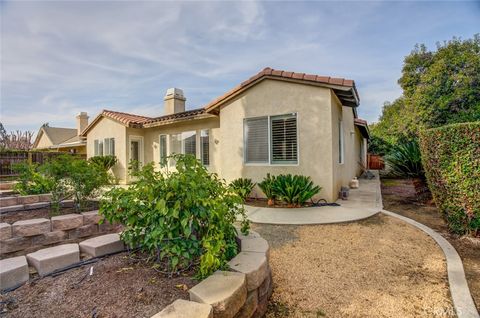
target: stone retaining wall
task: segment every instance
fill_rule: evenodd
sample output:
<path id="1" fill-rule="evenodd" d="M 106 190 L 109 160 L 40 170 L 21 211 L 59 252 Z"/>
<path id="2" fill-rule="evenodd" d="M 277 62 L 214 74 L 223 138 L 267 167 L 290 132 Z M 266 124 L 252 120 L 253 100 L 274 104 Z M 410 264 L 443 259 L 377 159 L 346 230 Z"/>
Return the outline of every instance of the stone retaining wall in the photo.
<path id="1" fill-rule="evenodd" d="M 51 199 L 51 194 L 41 194 L 39 195 L 16 196 L 0 197 L 0 213 L 4 213 L 16 211 L 28 210 L 40 208 L 49 206 Z"/>
<path id="2" fill-rule="evenodd" d="M 254 231 L 250 231 L 249 236 L 239 235 L 237 239 L 241 250 L 239 254 L 228 263 L 230 271 L 218 271 L 189 290 L 190 301 L 182 300 L 177 300 L 151 318 L 179 318 L 183 317 L 198 318 L 238 318 L 263 317 L 266 313 L 268 302 L 273 290 L 272 276 L 269 264 L 269 246 L 267 241 Z"/>
<path id="3" fill-rule="evenodd" d="M 17 255 L 24 255 L 47 246 L 62 243 L 74 242 L 81 238 L 85 238 L 107 233 L 118 231 L 118 226 L 112 225 L 107 222 L 99 223 L 102 217 L 98 214 L 98 210 L 86 212 L 79 214 L 70 214 L 52 217 L 51 219 L 42 218 L 19 221 L 12 224 L 4 223 L 0 223 L 0 258 L 11 257 Z"/>

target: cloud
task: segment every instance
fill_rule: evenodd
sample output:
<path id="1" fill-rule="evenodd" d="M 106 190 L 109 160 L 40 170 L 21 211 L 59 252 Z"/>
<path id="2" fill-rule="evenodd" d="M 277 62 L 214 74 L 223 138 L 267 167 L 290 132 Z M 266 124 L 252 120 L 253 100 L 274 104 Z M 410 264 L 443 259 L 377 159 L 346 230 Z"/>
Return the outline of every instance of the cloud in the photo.
<path id="1" fill-rule="evenodd" d="M 362 103 L 359 109 L 359 114 L 369 120 L 376 119 L 385 100 L 394 100 L 401 92 L 396 82 L 400 74 L 403 58 L 417 42 L 433 43 L 449 38 L 451 33 L 465 37 L 472 36 L 479 8 L 472 5 L 364 2 L 224 2 L 94 1 L 19 2 L 3 1 L 1 5 L 1 120 L 8 129 L 36 129 L 47 120 L 51 125 L 74 126 L 74 116 L 80 111 L 87 111 L 93 117 L 103 108 L 134 112 L 155 117 L 162 113 L 163 95 L 168 87 L 182 87 L 187 95 L 187 108 L 200 107 L 267 66 L 294 71 L 353 78 L 358 86 Z"/>

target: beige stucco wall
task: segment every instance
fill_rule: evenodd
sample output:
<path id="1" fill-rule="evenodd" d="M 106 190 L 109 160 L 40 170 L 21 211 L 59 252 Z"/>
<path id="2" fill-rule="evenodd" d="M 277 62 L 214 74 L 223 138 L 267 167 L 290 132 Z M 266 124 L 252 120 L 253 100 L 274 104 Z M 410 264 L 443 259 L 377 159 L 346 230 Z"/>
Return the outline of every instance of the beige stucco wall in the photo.
<path id="1" fill-rule="evenodd" d="M 41 133 L 41 134 L 38 145 L 37 146 L 35 149 L 44 149 L 48 148 L 53 145 L 53 144 L 46 134 L 42 132 Z"/>
<path id="2" fill-rule="evenodd" d="M 219 167 L 220 175 L 228 181 L 241 177 L 250 178 L 256 182 L 261 182 L 268 172 L 274 175 L 291 173 L 311 176 L 314 182 L 323 188 L 316 198 L 323 198 L 329 201 L 335 200 L 332 194 L 332 168 L 331 113 L 330 109 L 331 98 L 329 89 L 281 81 L 266 79 L 248 90 L 227 105 L 222 106 L 220 113 L 220 126 L 219 143 L 222 157 Z M 244 118 L 271 115 L 279 115 L 297 112 L 298 142 L 299 156 L 298 165 L 245 164 L 243 156 L 244 147 L 243 126 Z"/>
<path id="3" fill-rule="evenodd" d="M 96 139 L 115 138 L 115 154 L 118 160 L 117 164 L 113 169 L 114 174 L 119 183 L 127 183 L 127 172 L 128 164 L 126 154 L 127 147 L 126 146 L 126 127 L 116 121 L 103 117 L 89 131 L 87 135 L 87 158 L 94 156 L 94 140 Z"/>
<path id="4" fill-rule="evenodd" d="M 333 173 L 333 181 L 332 196 L 337 196 L 341 186 L 348 186 L 350 181 L 361 173 L 360 157 L 361 135 L 359 130 L 354 125 L 354 116 L 353 109 L 350 107 L 342 106 L 336 95 L 332 93 L 331 96 L 332 106 L 331 110 L 332 114 L 332 139 Z M 338 124 L 341 119 L 343 123 L 344 147 L 344 163 L 339 163 L 339 135 Z"/>

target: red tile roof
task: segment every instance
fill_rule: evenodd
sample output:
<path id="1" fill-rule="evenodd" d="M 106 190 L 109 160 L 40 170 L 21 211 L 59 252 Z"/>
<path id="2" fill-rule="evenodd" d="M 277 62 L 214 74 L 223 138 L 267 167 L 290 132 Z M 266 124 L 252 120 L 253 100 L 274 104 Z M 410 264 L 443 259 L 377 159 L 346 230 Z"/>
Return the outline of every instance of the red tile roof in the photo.
<path id="1" fill-rule="evenodd" d="M 363 119 L 357 118 L 355 118 L 354 121 L 355 124 L 364 125 L 368 125 L 367 121 Z"/>
<path id="2" fill-rule="evenodd" d="M 144 123 L 151 120 L 153 119 L 150 117 L 143 116 L 127 113 L 108 110 L 103 110 L 101 114 L 102 115 L 120 122 L 127 126 L 140 126 Z"/>
<path id="3" fill-rule="evenodd" d="M 205 106 L 205 110 L 209 111 L 213 109 L 223 101 L 247 88 L 249 86 L 264 78 L 284 79 L 288 80 L 289 79 L 299 80 L 312 83 L 335 85 L 352 88 L 357 95 L 355 84 L 353 80 L 341 78 L 336 78 L 302 73 L 290 72 L 281 70 L 277 70 L 267 67 L 258 73 L 221 96 L 217 98 Z"/>
<path id="4" fill-rule="evenodd" d="M 183 112 L 166 115 L 154 118 L 142 124 L 146 127 L 151 127 L 159 125 L 163 123 L 168 123 L 168 122 L 184 120 L 195 119 L 202 115 L 206 114 L 206 112 L 204 108 L 200 108 L 198 109 L 190 110 Z M 212 116 L 213 115 L 208 115 L 208 117 Z"/>

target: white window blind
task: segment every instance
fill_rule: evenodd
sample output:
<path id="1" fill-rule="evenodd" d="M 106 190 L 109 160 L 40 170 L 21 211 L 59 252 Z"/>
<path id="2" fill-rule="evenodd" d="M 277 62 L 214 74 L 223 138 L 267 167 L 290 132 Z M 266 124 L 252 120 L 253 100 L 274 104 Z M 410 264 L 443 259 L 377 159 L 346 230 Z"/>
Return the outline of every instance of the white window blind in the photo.
<path id="1" fill-rule="evenodd" d="M 196 158 L 196 131 L 190 131 L 186 132 L 182 132 L 181 136 L 182 140 L 182 146 L 183 154 L 190 154 L 195 156 Z"/>
<path id="2" fill-rule="evenodd" d="M 103 146 L 103 141 L 101 140 L 94 140 L 94 155 L 97 156 L 103 156 L 104 151 Z"/>
<path id="3" fill-rule="evenodd" d="M 94 156 L 98 156 L 99 154 L 99 140 L 94 140 Z"/>
<path id="4" fill-rule="evenodd" d="M 106 155 L 115 155 L 115 139 L 113 138 L 108 138 L 104 139 L 104 152 L 102 152 Z"/>
<path id="5" fill-rule="evenodd" d="M 174 135 L 170 135 L 170 154 L 180 154 L 182 153 L 182 149 L 181 134 L 172 134 Z M 172 158 L 169 163 L 170 166 L 175 166 L 176 163 Z"/>
<path id="6" fill-rule="evenodd" d="M 271 163 L 274 164 L 282 163 L 291 164 L 296 164 L 298 161 L 297 132 L 297 119 L 295 114 L 288 114 L 290 115 L 274 116 L 270 117 L 271 133 Z"/>
<path id="7" fill-rule="evenodd" d="M 257 118 L 249 118 L 244 120 L 244 157 L 245 163 L 269 163 L 269 121 L 268 117 L 259 117 Z"/>
<path id="8" fill-rule="evenodd" d="M 207 166 L 210 164 L 209 159 L 209 131 L 207 130 L 201 130 L 200 134 L 201 142 L 201 161 L 203 165 Z"/>

